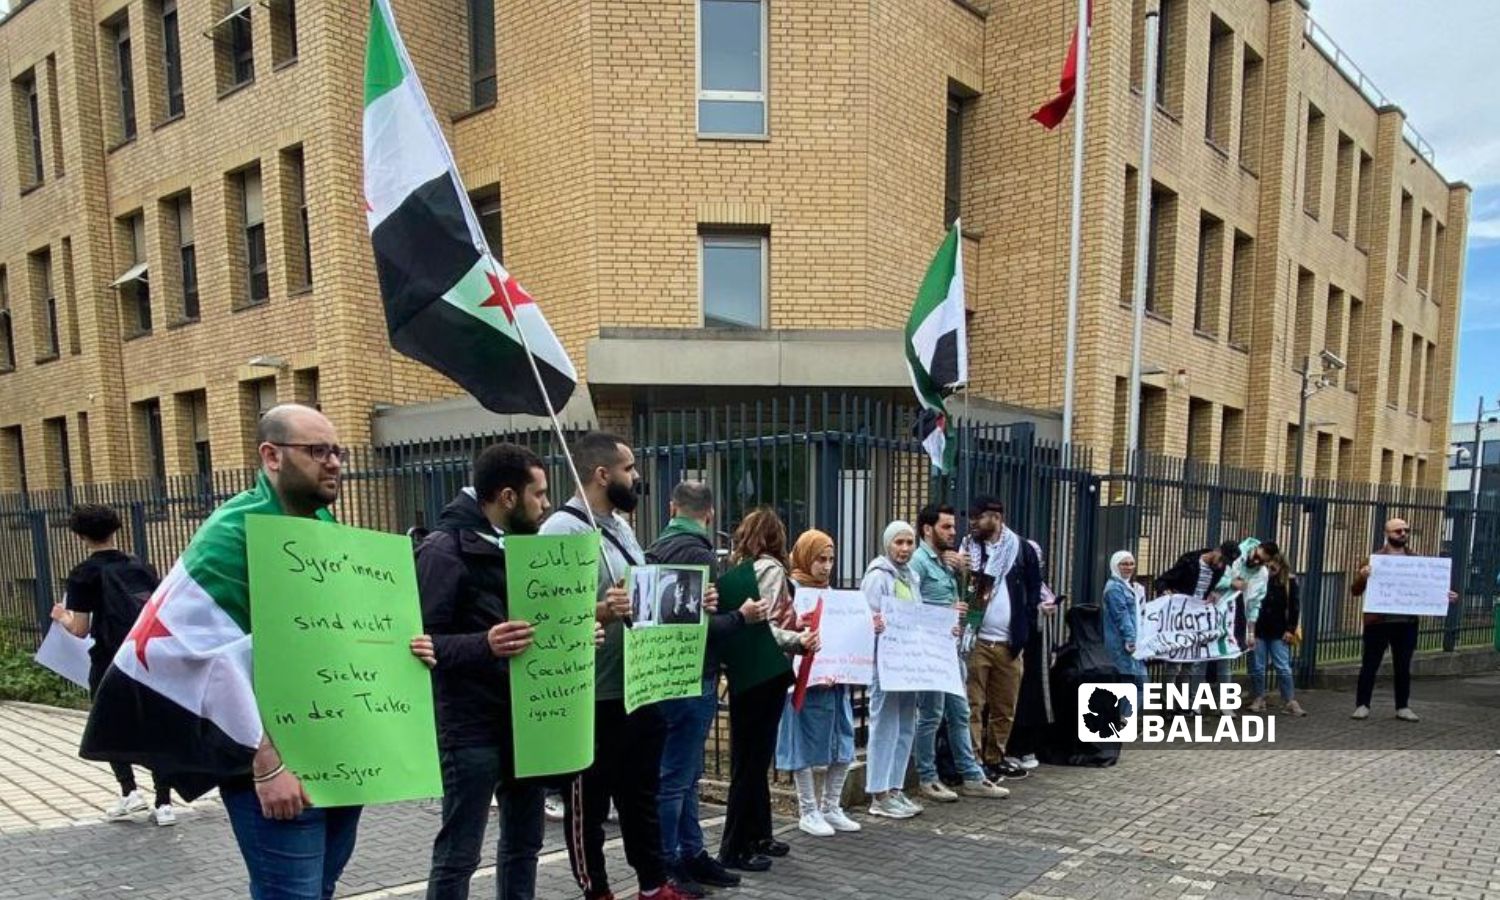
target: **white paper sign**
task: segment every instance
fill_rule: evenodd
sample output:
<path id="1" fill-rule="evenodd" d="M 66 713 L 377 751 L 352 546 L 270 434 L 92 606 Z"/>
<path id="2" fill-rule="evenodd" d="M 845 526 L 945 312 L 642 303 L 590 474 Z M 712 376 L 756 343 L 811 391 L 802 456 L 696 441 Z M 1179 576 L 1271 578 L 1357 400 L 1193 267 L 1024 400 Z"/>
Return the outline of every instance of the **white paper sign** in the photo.
<path id="1" fill-rule="evenodd" d="M 872 613 L 865 595 L 859 590 L 802 589 L 797 592 L 795 605 L 799 613 L 811 613 L 821 598 L 823 605 L 820 624 L 821 648 L 813 658 L 809 679 L 809 685 L 829 685 L 836 684 L 869 685 L 873 679 L 875 663 L 875 638 Z M 800 656 L 794 663 L 794 669 L 800 671 Z"/>
<path id="2" fill-rule="evenodd" d="M 89 651 L 94 642 L 92 637 L 78 638 L 69 633 L 58 622 L 53 622 L 34 659 L 37 663 L 87 690 L 90 667 Z"/>
<path id="3" fill-rule="evenodd" d="M 1376 554 L 1370 557 L 1370 575 L 1363 598 L 1363 612 L 1370 613 L 1446 616 L 1449 609 L 1448 594 L 1451 582 L 1451 558 Z"/>
<path id="4" fill-rule="evenodd" d="M 956 611 L 951 607 L 887 598 L 883 607 L 885 629 L 879 637 L 877 659 L 880 687 L 886 691 L 939 691 L 966 697 L 953 628 L 959 623 Z"/>
<path id="5" fill-rule="evenodd" d="M 1141 605 L 1139 612 L 1135 658 L 1141 660 L 1158 659 L 1173 662 L 1192 662 L 1237 658 L 1242 652 L 1234 633 L 1235 610 L 1239 600 L 1239 592 L 1232 592 L 1222 597 L 1210 594 L 1207 601 L 1184 594 L 1173 594 L 1151 600 Z"/>

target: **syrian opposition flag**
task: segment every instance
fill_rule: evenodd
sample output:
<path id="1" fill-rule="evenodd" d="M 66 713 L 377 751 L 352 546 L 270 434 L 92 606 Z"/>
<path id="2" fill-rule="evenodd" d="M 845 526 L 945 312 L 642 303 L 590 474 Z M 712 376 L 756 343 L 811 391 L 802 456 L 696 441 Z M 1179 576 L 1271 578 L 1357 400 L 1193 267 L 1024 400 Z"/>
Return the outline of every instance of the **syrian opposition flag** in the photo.
<path id="1" fill-rule="evenodd" d="M 372 0 L 366 58 L 363 127 L 365 205 L 390 339 L 396 349 L 452 378 L 491 412 L 546 415 L 549 407 L 537 385 L 538 375 L 554 411 L 565 405 L 577 381 L 576 371 L 535 302 L 491 254 L 460 179 L 452 154 L 434 117 L 395 24 L 388 0 Z M 534 374 L 526 355 L 528 346 L 537 368 Z"/>
<path id="2" fill-rule="evenodd" d="M 952 470 L 957 445 L 947 440 L 948 420 L 945 399 L 957 387 L 967 383 L 967 341 L 960 225 L 956 220 L 924 277 L 905 329 L 905 353 L 915 392 L 924 412 L 918 424 L 918 435 L 936 467 L 945 474 Z"/>
<path id="3" fill-rule="evenodd" d="M 252 686 L 252 659 L 245 516 L 256 514 L 283 514 L 268 479 L 262 473 L 255 487 L 229 500 L 206 520 L 141 612 L 97 690 L 80 750 L 83 758 L 143 765 L 166 775 L 172 787 L 189 801 L 229 778 L 246 774 L 263 734 Z M 318 517 L 331 520 L 331 514 L 321 509 Z"/>
<path id="4" fill-rule="evenodd" d="M 1059 81 L 1059 93 L 1035 112 L 1031 118 L 1050 130 L 1062 122 L 1074 102 L 1077 88 L 1078 45 L 1078 32 L 1076 24 Z M 1090 28 L 1092 23 L 1092 1 L 1087 6 Z"/>

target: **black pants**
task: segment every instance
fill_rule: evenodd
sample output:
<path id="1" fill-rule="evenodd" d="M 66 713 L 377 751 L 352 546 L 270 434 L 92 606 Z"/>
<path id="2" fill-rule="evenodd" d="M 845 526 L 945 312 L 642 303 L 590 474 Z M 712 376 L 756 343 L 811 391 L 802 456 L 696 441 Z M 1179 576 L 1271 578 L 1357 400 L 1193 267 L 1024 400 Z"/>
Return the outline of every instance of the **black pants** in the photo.
<path id="1" fill-rule="evenodd" d="M 1015 720 L 1005 754 L 1018 758 L 1039 753 L 1045 741 L 1047 724 L 1046 713 L 1046 699 L 1042 683 L 1047 674 L 1043 650 L 1043 639 L 1039 624 L 1035 625 L 1023 653 L 1024 669 L 1017 701 Z"/>
<path id="2" fill-rule="evenodd" d="M 538 859 L 544 840 L 544 789 L 541 782 L 511 779 L 510 749 L 493 745 L 442 749 L 440 756 L 443 782 L 442 825 L 434 842 L 427 894 L 428 900 L 463 900 L 469 896 L 470 880 L 480 861 L 492 797 L 499 801 L 499 828 L 496 877 L 498 897 L 504 900 L 530 900 L 535 896 Z"/>
<path id="3" fill-rule="evenodd" d="M 658 801 L 661 757 L 665 727 L 657 707 L 648 704 L 627 715 L 622 699 L 596 701 L 595 724 L 595 760 L 591 767 L 573 779 L 565 793 L 565 837 L 574 876 L 587 899 L 603 897 L 611 894 L 604 856 L 604 826 L 612 798 L 618 812 L 627 863 L 635 870 L 641 891 L 655 890 L 667 881 L 662 853 Z"/>
<path id="4" fill-rule="evenodd" d="M 1390 647 L 1393 661 L 1395 702 L 1397 710 L 1409 706 L 1411 663 L 1418 640 L 1418 622 L 1380 621 L 1366 624 L 1363 633 L 1363 652 L 1357 687 L 1356 706 L 1370 706 L 1378 671 L 1382 664 L 1387 646 Z"/>
<path id="5" fill-rule="evenodd" d="M 784 706 L 787 683 L 780 677 L 730 696 L 730 722 L 731 778 L 727 801 L 726 817 L 720 848 L 723 857 L 752 852 L 755 844 L 772 838 L 772 814 L 769 784 L 770 768 L 774 759 L 780 718 Z"/>

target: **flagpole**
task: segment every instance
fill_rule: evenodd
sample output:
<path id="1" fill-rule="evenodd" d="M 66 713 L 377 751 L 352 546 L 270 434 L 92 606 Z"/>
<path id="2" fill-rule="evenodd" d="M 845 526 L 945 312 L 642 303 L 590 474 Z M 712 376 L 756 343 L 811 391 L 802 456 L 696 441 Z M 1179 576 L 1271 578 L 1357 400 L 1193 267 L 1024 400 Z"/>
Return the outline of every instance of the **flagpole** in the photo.
<path id="1" fill-rule="evenodd" d="M 1137 201 L 1133 290 L 1133 331 L 1127 419 L 1127 475 L 1136 472 L 1139 446 L 1139 415 L 1142 372 L 1142 350 L 1149 263 L 1149 236 L 1152 196 L 1151 186 L 1153 130 L 1156 95 L 1156 66 L 1159 13 L 1155 8 L 1145 12 L 1145 60 L 1142 77 L 1143 97 L 1142 153 L 1137 182 Z"/>
<path id="2" fill-rule="evenodd" d="M 1069 258 L 1062 437 L 1064 447 L 1071 443 L 1074 415 L 1074 386 L 1076 362 L 1077 318 L 1079 285 L 1085 122 L 1085 97 L 1087 85 L 1089 31 L 1088 0 L 1078 0 L 1076 86 L 1074 109 L 1075 127 Z"/>

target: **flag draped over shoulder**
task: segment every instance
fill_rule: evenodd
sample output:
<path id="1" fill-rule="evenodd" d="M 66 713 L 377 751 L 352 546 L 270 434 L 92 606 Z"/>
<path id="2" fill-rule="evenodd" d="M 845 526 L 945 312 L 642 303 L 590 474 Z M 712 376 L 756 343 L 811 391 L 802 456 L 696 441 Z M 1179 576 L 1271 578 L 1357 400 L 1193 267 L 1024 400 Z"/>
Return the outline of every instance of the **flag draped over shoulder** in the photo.
<path id="1" fill-rule="evenodd" d="M 251 621 L 245 529 L 246 515 L 282 515 L 280 504 L 266 475 L 262 473 L 255 486 L 226 502 L 208 518 L 147 603 L 98 687 L 80 750 L 83 758 L 143 765 L 168 775 L 172 787 L 190 801 L 226 779 L 247 773 L 263 732 L 252 686 Z M 318 516 L 331 521 L 332 517 L 325 509 Z"/>
<path id="2" fill-rule="evenodd" d="M 363 125 L 364 179 L 366 210 L 390 340 L 394 348 L 450 377 L 492 412 L 542 414 L 565 405 L 578 380 L 574 367 L 534 301 L 491 253 L 444 139 L 395 24 L 388 0 L 372 0 L 366 56 Z M 547 394 L 545 401 L 526 356 L 528 346 Z"/>
<path id="3" fill-rule="evenodd" d="M 956 220 L 924 276 L 905 329 L 905 351 L 909 372 L 924 415 L 918 423 L 918 435 L 936 467 L 946 474 L 952 469 L 957 446 L 947 439 L 949 417 L 944 400 L 957 387 L 967 383 L 967 341 L 960 225 Z"/>

